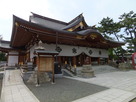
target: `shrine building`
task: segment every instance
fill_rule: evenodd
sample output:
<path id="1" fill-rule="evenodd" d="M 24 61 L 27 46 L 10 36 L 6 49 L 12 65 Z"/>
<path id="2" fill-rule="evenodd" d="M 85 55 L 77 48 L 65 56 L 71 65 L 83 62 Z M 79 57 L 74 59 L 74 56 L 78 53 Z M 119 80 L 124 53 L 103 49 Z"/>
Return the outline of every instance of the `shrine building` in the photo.
<path id="1" fill-rule="evenodd" d="M 88 26 L 82 14 L 79 15 L 73 19 L 69 22 L 65 22 L 46 17 L 33 13 L 32 13 L 31 17 L 30 15 L 29 21 L 27 21 L 16 16 L 13 16 L 13 23 L 11 39 L 8 43 L 8 41 L 3 41 L 3 39 L 0 43 L 0 50 L 7 53 L 7 65 L 9 66 L 22 65 L 26 63 L 27 62 L 31 62 L 36 63 L 35 60 L 35 56 L 36 56 L 34 52 L 36 47 L 37 47 L 38 42 L 42 42 L 40 45 L 46 49 L 43 50 L 49 53 L 58 53 L 53 55 L 55 59 L 55 61 L 59 62 L 61 65 L 66 64 L 68 64 L 72 66 L 81 66 L 85 64 L 99 64 L 108 63 L 108 49 L 111 48 L 115 48 L 124 45 L 124 43 L 120 42 L 113 41 L 105 39 L 100 33 L 100 32 L 96 30 L 94 26 Z"/>

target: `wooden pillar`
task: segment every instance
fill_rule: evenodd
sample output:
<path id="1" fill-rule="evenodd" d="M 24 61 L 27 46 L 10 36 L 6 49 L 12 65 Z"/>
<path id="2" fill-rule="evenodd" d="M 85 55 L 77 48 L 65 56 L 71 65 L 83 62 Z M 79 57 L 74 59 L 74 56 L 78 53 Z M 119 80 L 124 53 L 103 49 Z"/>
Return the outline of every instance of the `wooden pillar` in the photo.
<path id="1" fill-rule="evenodd" d="M 84 52 L 82 57 L 83 59 L 82 65 L 85 65 L 85 61 L 86 63 L 85 59 L 86 60 Z"/>
<path id="2" fill-rule="evenodd" d="M 62 59 L 62 63 L 65 63 L 65 57 L 63 55 Z"/>
<path id="3" fill-rule="evenodd" d="M 38 54 L 37 63 L 37 86 L 39 86 L 40 85 L 39 78 L 40 66 L 40 56 Z"/>
<path id="4" fill-rule="evenodd" d="M 7 62 L 6 66 L 8 66 L 9 60 L 9 52 L 7 55 Z"/>
<path id="5" fill-rule="evenodd" d="M 107 58 L 107 64 L 111 63 L 110 62 L 109 58 Z"/>
<path id="6" fill-rule="evenodd" d="M 21 58 L 20 53 L 19 52 L 18 55 L 18 65 L 21 64 L 19 63 Z"/>
<path id="7" fill-rule="evenodd" d="M 74 56 L 73 59 L 73 66 L 76 67 L 76 56 Z"/>
<path id="8" fill-rule="evenodd" d="M 52 83 L 55 83 L 54 74 L 54 63 L 53 65 L 52 76 Z M 53 60 L 55 59 L 53 55 Z M 53 62 L 54 62 L 55 61 L 53 61 Z"/>
<path id="9" fill-rule="evenodd" d="M 98 58 L 98 64 L 100 64 L 100 58 Z"/>
<path id="10" fill-rule="evenodd" d="M 61 63 L 61 56 L 58 56 L 58 62 Z"/>
<path id="11" fill-rule="evenodd" d="M 73 58 L 73 62 L 74 72 L 75 76 L 77 73 L 76 66 L 77 68 L 76 63 L 76 56 L 74 56 Z"/>
<path id="12" fill-rule="evenodd" d="M 91 57 L 89 57 L 89 64 L 91 64 Z"/>
<path id="13" fill-rule="evenodd" d="M 31 61 L 30 60 L 30 52 L 27 52 L 26 57 L 27 62 Z"/>

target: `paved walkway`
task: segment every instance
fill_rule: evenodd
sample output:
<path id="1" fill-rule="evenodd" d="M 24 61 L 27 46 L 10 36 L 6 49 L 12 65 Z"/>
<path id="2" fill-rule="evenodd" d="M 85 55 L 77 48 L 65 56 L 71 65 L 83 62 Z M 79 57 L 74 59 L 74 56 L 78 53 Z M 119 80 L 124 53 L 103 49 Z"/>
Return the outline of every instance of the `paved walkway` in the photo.
<path id="1" fill-rule="evenodd" d="M 23 82 L 22 78 L 21 77 L 20 70 L 5 70 L 3 82 L 2 92 L 1 94 L 1 98 L 2 102 L 39 102 L 38 100 L 32 93 L 25 85 Z"/>
<path id="2" fill-rule="evenodd" d="M 103 86 L 109 87 L 110 89 L 96 93 L 97 94 L 90 95 L 74 101 L 72 102 L 127 102 L 136 97 L 136 71 L 121 71 L 117 72 L 113 72 L 101 74 L 97 74 L 96 77 L 87 79 L 81 78 L 73 78 L 71 79 L 83 81 L 84 82 L 91 83 Z M 20 74 L 20 70 L 6 70 L 3 82 L 2 94 L 1 99 L 2 97 L 2 102 L 39 102 L 38 100 L 32 93 L 24 84 Z"/>
<path id="3" fill-rule="evenodd" d="M 97 74 L 96 77 L 88 79 L 80 78 L 73 78 L 71 79 L 79 80 L 84 82 L 91 83 L 98 85 L 104 86 L 107 87 L 111 88 L 105 91 L 100 92 L 93 95 L 88 96 L 74 101 L 75 102 L 127 102 L 131 100 L 135 97 L 136 97 L 136 71 L 120 71 L 118 72 L 114 72 L 101 74 Z"/>

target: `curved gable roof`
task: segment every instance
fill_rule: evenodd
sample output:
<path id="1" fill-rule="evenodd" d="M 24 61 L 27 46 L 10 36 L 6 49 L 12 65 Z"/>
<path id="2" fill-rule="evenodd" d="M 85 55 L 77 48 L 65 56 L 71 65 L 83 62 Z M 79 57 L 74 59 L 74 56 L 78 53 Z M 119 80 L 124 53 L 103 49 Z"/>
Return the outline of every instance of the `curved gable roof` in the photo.
<path id="1" fill-rule="evenodd" d="M 32 13 L 34 17 L 36 17 L 50 21 L 58 23 L 65 25 L 69 24 L 68 23 L 58 20 L 50 18 L 36 14 L 37 13 L 30 12 Z M 30 20 L 31 22 L 31 17 Z"/>
<path id="2" fill-rule="evenodd" d="M 79 15 L 68 23 L 68 25 L 61 29 L 66 30 L 67 30 L 72 28 L 76 26 L 81 23 L 82 23 L 83 27 L 86 28 L 88 27 L 87 23 L 86 23 L 82 14 Z"/>
<path id="3" fill-rule="evenodd" d="M 58 44 L 74 45 L 77 46 L 85 46 L 95 48 L 101 48 L 106 49 L 120 46 L 124 44 L 125 43 L 121 43 L 107 40 L 97 31 L 91 28 L 80 31 L 75 32 L 65 31 L 67 30 L 57 29 L 51 28 L 47 26 L 43 26 L 30 22 L 27 21 L 22 19 L 15 16 L 13 16 L 13 25 L 11 41 L 11 47 L 18 48 L 23 48 L 25 49 L 27 45 L 32 44 L 35 40 L 36 38 L 41 40 L 42 40 L 43 43 L 56 43 L 56 39 L 58 36 Z M 38 34 L 38 38 L 37 37 Z"/>

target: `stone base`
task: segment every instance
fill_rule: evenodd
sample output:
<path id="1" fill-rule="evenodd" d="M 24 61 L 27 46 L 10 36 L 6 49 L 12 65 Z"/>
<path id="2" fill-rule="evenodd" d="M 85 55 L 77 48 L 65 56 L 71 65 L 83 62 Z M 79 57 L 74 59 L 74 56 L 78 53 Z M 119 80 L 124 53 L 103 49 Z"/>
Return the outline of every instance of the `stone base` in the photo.
<path id="1" fill-rule="evenodd" d="M 94 77 L 94 71 L 92 70 L 92 66 L 90 65 L 83 65 L 83 67 L 81 71 L 81 76 L 85 78 L 89 78 Z"/>
<path id="2" fill-rule="evenodd" d="M 31 75 L 28 81 L 27 80 L 28 83 L 37 84 L 38 82 L 38 80 L 39 78 L 39 83 L 43 83 L 48 82 L 52 79 L 49 78 L 49 76 L 47 72 L 40 72 L 37 74 L 37 71 L 36 71 L 32 74 Z M 37 79 L 37 75 L 39 77 Z"/>
<path id="3" fill-rule="evenodd" d="M 89 73 L 81 73 L 81 76 L 84 78 L 89 78 L 94 77 L 94 72 L 93 71 Z"/>
<path id="4" fill-rule="evenodd" d="M 83 65 L 83 69 L 90 70 L 92 70 L 92 65 Z"/>

